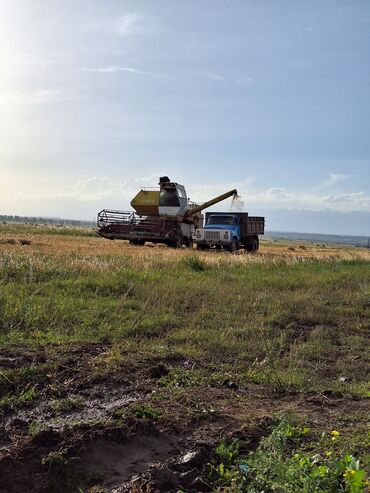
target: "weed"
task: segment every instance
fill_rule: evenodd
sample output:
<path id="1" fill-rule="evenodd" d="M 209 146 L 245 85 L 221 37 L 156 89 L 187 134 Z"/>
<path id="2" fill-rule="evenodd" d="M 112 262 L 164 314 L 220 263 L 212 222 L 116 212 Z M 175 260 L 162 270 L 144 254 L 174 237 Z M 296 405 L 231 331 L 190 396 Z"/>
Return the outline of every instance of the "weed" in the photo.
<path id="1" fill-rule="evenodd" d="M 95 370 L 100 373 L 102 371 L 110 372 L 119 368 L 122 362 L 122 356 L 121 349 L 118 344 L 114 344 L 102 354 L 95 358 Z"/>
<path id="2" fill-rule="evenodd" d="M 74 410 L 81 409 L 84 407 L 84 399 L 80 396 L 72 396 L 65 397 L 64 399 L 54 400 L 49 403 L 49 409 L 56 413 L 65 413 L 70 412 Z"/>
<path id="3" fill-rule="evenodd" d="M 162 415 L 162 411 L 153 407 L 149 405 L 139 405 L 132 407 L 129 412 L 133 416 L 139 419 L 153 420 L 154 421 L 161 417 Z"/>
<path id="4" fill-rule="evenodd" d="M 360 461 L 348 453 L 340 453 L 335 446 L 341 434 L 334 429 L 329 435 L 323 435 L 316 446 L 316 452 L 307 451 L 307 439 L 311 430 L 293 425 L 283 419 L 274 426 L 270 434 L 262 439 L 256 451 L 244 455 L 240 454 L 239 444 L 235 442 L 229 445 L 222 443 L 218 446 L 215 452 L 216 459 L 209 467 L 209 479 L 216 489 L 228 488 L 232 491 L 259 493 L 263 491 L 279 491 L 288 493 L 303 492 L 317 493 L 322 492 L 337 492 L 346 491 L 352 493 L 358 493 L 363 492 L 368 484 L 365 471 L 361 466 Z"/>
<path id="5" fill-rule="evenodd" d="M 150 420 L 155 421 L 162 416 L 162 411 L 150 405 L 142 405 L 138 404 L 131 407 L 116 408 L 112 413 L 116 423 L 123 424 L 125 418 L 130 417 L 134 417 L 138 419 Z"/>
<path id="6" fill-rule="evenodd" d="M 25 389 L 18 395 L 14 394 L 9 394 L 3 397 L 0 401 L 0 412 L 5 411 L 26 405 L 38 397 L 35 387 L 30 387 Z"/>
<path id="7" fill-rule="evenodd" d="M 189 256 L 184 256 L 182 259 L 182 264 L 192 270 L 196 272 L 202 272 L 206 270 L 207 266 L 203 260 L 197 256 L 193 255 Z"/>
<path id="8" fill-rule="evenodd" d="M 199 385 L 202 379 L 201 375 L 193 370 L 187 370 L 180 368 L 174 368 L 167 374 L 158 379 L 158 385 L 165 387 L 193 387 Z"/>
<path id="9" fill-rule="evenodd" d="M 41 423 L 34 421 L 30 423 L 28 430 L 28 434 L 32 437 L 36 436 L 37 435 L 41 432 L 46 430 L 47 428 L 47 426 L 43 423 Z"/>

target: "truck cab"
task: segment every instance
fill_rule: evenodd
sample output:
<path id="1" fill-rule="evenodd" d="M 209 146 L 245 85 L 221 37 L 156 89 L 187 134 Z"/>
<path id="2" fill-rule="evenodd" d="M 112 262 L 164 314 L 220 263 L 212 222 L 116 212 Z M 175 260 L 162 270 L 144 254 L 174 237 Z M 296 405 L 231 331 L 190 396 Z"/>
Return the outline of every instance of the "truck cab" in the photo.
<path id="1" fill-rule="evenodd" d="M 196 229 L 195 238 L 195 242 L 198 249 L 203 250 L 211 248 L 224 249 L 233 252 L 240 248 L 244 248 L 248 251 L 254 251 L 258 250 L 259 244 L 258 234 L 264 234 L 264 217 L 250 217 L 248 213 L 236 212 L 223 213 L 219 212 L 215 213 L 206 213 L 205 227 Z"/>
<path id="2" fill-rule="evenodd" d="M 208 214 L 204 228 L 196 230 L 196 243 L 199 249 L 205 249 L 214 246 L 220 249 L 223 247 L 235 251 L 238 242 L 240 238 L 240 226 L 236 217 L 231 214 L 226 213 L 224 214 Z"/>

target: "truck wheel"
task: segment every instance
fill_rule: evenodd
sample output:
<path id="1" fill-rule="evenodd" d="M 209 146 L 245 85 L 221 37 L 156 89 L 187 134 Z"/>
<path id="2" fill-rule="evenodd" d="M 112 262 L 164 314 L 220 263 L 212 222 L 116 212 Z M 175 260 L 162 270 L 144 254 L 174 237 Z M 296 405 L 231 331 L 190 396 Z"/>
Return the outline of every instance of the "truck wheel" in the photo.
<path id="1" fill-rule="evenodd" d="M 258 250 L 259 246 L 259 244 L 258 239 L 252 239 L 247 245 L 247 251 L 250 252 L 254 252 Z"/>
<path id="2" fill-rule="evenodd" d="M 233 253 L 236 252 L 236 251 L 238 247 L 236 238 L 234 237 L 232 240 L 230 245 L 228 249 L 229 251 L 229 252 Z"/>
<path id="3" fill-rule="evenodd" d="M 208 249 L 208 245 L 201 244 L 197 244 L 197 250 L 204 251 Z"/>

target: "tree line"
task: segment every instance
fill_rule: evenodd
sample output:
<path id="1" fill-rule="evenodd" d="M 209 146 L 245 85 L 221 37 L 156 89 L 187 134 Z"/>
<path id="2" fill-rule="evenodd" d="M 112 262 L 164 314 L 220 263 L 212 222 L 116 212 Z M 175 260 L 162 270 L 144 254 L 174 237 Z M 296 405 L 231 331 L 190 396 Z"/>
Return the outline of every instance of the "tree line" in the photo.
<path id="1" fill-rule="evenodd" d="M 0 222 L 5 223 L 20 223 L 24 224 L 57 225 L 83 226 L 92 226 L 94 222 L 85 220 L 77 220 L 56 218 L 38 217 L 19 216 L 17 215 L 0 215 Z"/>

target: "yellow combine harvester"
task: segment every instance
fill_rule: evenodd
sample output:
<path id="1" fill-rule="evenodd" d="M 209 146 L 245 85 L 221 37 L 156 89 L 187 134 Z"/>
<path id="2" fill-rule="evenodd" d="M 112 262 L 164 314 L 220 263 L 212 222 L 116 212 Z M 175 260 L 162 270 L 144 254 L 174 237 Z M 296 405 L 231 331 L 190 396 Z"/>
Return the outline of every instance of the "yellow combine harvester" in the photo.
<path id="1" fill-rule="evenodd" d="M 97 233 L 106 238 L 127 240 L 136 245 L 143 245 L 147 242 L 163 243 L 175 248 L 185 245 L 191 247 L 196 229 L 203 228 L 203 219 L 202 210 L 215 204 L 229 197 L 237 195 L 238 190 L 234 189 L 200 205 L 195 204 L 189 201 L 184 186 L 171 181 L 165 176 L 160 178 L 159 185 L 159 190 L 149 190 L 143 189 L 132 199 L 131 205 L 136 211 L 128 212 L 104 209 L 98 213 L 97 226 Z"/>

